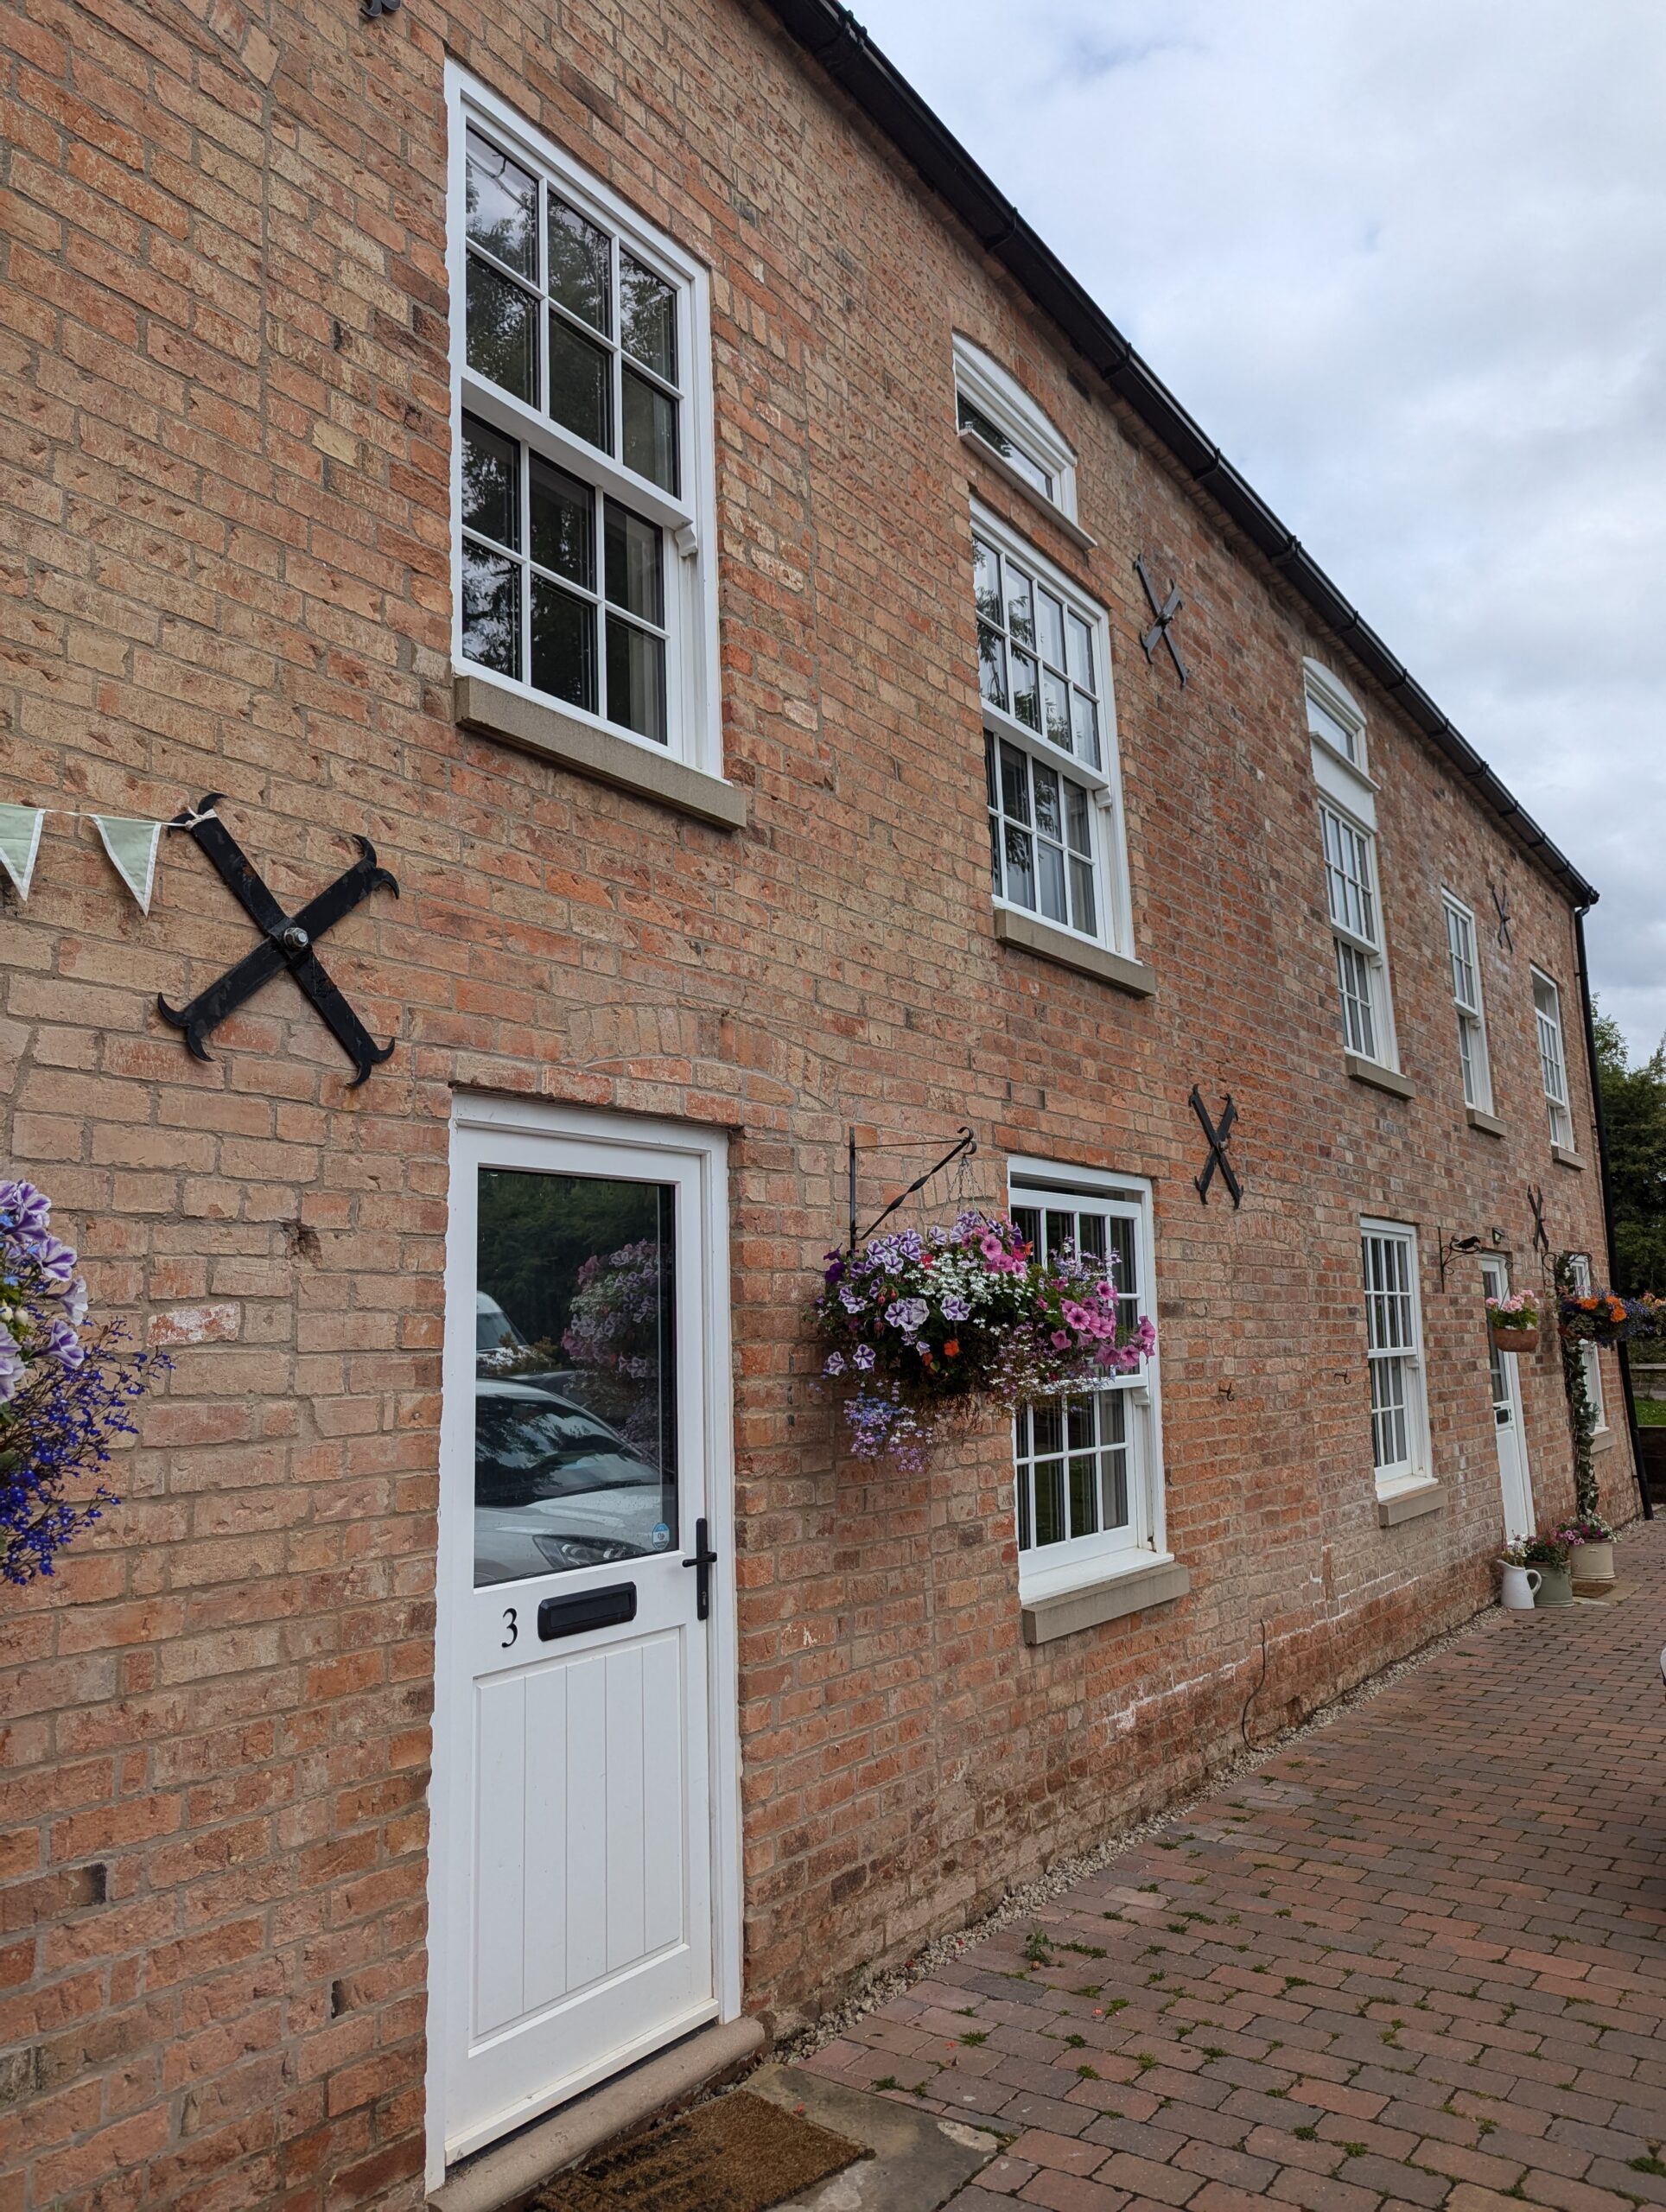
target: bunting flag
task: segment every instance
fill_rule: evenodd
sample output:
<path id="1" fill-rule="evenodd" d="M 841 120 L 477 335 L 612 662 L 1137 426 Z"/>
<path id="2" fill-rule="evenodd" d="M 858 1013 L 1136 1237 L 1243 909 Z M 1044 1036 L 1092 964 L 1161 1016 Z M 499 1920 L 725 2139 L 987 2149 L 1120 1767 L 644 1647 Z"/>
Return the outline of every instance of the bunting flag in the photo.
<path id="1" fill-rule="evenodd" d="M 125 817 L 79 810 L 0 803 L 0 867 L 15 887 L 20 899 L 27 899 L 39 851 L 44 817 L 51 814 L 72 820 L 92 820 L 108 858 L 143 912 L 148 915 L 154 890 L 160 839 L 164 829 L 189 828 L 214 812 L 211 805 L 200 815 L 188 810 L 168 821 Z"/>
<path id="2" fill-rule="evenodd" d="M 26 901 L 39 848 L 45 810 L 0 803 L 0 863 L 16 887 L 20 899 Z"/>
<path id="3" fill-rule="evenodd" d="M 111 862 L 130 890 L 143 912 L 148 915 L 152 892 L 159 841 L 164 824 L 157 821 L 94 815 L 91 816 Z"/>

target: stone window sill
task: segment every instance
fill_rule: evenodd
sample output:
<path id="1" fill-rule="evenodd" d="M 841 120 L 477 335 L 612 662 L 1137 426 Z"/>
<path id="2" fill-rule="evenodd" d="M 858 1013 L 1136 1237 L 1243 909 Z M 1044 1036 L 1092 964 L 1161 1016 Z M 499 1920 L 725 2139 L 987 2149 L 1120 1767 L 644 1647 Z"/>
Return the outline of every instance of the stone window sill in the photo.
<path id="1" fill-rule="evenodd" d="M 1616 1433 L 1612 1426 L 1606 1426 L 1595 1431 L 1591 1439 L 1590 1447 L 1593 1453 L 1606 1452 L 1612 1448 L 1616 1441 Z"/>
<path id="2" fill-rule="evenodd" d="M 1135 997 L 1154 996 L 1158 984 L 1154 971 L 1144 963 L 1112 952 L 1077 938 L 1033 916 L 999 906 L 993 910 L 996 940 L 1107 983 Z"/>
<path id="3" fill-rule="evenodd" d="M 1190 1590 L 1190 1571 L 1172 1558 L 1149 1560 L 1135 1567 L 1109 1572 L 1100 1580 L 1030 1597 L 1021 1605 L 1021 1630 L 1025 1643 L 1035 1646 L 1179 1599 Z"/>
<path id="4" fill-rule="evenodd" d="M 1400 1072 L 1345 1050 L 1343 1058 L 1350 1078 L 1404 1099 L 1413 1098 L 1416 1094 L 1411 1084 Z"/>
<path id="5" fill-rule="evenodd" d="M 478 675 L 459 674 L 454 682 L 455 718 L 462 726 L 556 763 L 583 775 L 726 830 L 744 829 L 749 816 L 746 792 L 727 780 L 593 726 L 550 703 L 531 700 Z"/>
<path id="6" fill-rule="evenodd" d="M 1504 1138 L 1507 1134 L 1506 1123 L 1492 1115 L 1473 1107 L 1466 1107 L 1466 1113 L 1468 1127 L 1496 1138 Z"/>
<path id="7" fill-rule="evenodd" d="M 1445 1491 L 1439 1481 L 1431 1480 L 1377 1498 L 1377 1516 L 1380 1526 L 1386 1529 L 1444 1510 Z"/>
<path id="8" fill-rule="evenodd" d="M 978 462 L 1041 511 L 1070 542 L 1084 550 L 1093 550 L 1097 542 L 1005 461 L 976 432 L 963 428 L 958 434 L 962 446 L 976 456 Z"/>
<path id="9" fill-rule="evenodd" d="M 1583 1170 L 1587 1165 L 1585 1158 L 1571 1148 L 1553 1143 L 1551 1148 L 1553 1159 L 1560 1165 L 1575 1170 Z"/>

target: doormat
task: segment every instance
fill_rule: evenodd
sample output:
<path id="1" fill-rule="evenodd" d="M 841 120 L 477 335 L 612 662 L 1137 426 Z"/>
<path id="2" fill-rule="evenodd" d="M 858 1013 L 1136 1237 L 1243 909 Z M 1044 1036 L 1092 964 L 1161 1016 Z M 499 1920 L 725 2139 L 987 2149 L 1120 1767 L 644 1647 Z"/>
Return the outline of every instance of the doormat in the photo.
<path id="1" fill-rule="evenodd" d="M 533 2201 L 533 2212 L 765 2212 L 868 2154 L 861 2145 L 774 2104 L 737 2089 L 701 2107 L 686 2118 L 596 2158 L 546 2183 Z"/>
<path id="2" fill-rule="evenodd" d="M 1638 1586 L 1635 1582 L 1618 1581 L 1606 1586 L 1587 1582 L 1582 1586 L 1577 1582 L 1573 1584 L 1574 1601 L 1580 1604 L 1612 1605 L 1621 1602 L 1631 1596 Z"/>

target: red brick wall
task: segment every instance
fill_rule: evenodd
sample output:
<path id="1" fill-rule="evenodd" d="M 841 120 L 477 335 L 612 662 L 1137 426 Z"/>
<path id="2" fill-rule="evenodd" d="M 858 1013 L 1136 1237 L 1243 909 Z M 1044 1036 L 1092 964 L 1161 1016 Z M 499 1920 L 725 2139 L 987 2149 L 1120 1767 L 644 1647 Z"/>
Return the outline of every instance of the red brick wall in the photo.
<path id="1" fill-rule="evenodd" d="M 1592 1154 L 1567 908 L 777 33 L 729 0 L 609 10 L 430 1 L 372 28 L 346 1 L 32 0 L 13 9 L 5 61 L 3 402 L 5 798 L 162 815 L 210 788 L 281 897 L 316 887 L 341 865 L 343 830 L 373 837 L 404 896 L 362 907 L 332 938 L 332 967 L 396 1058 L 360 1091 L 314 1017 L 283 988 L 227 1025 L 198 1067 L 154 1012 L 158 990 L 176 1001 L 246 942 L 221 886 L 180 840 L 147 921 L 74 825 L 50 823 L 26 908 L 0 913 L 9 1154 L 54 1193 L 88 1257 L 99 1305 L 175 1342 L 175 1370 L 122 1467 L 126 1503 L 51 1586 L 0 1596 L 6 1661 L 4 1934 L 0 1937 L 0 2207 L 412 2205 L 420 2199 L 428 1722 L 445 1134 L 455 1086 L 647 1110 L 730 1125 L 749 1999 L 790 2016 L 1033 1871 L 1184 1786 L 1235 1742 L 1268 1634 L 1259 1724 L 1302 1710 L 1479 1602 L 1497 1536 L 1498 1484 L 1472 1272 L 1442 1294 L 1436 1229 L 1504 1230 L 1530 1274 L 1525 1185 L 1542 1183 L 1557 1243 L 1601 1252 L 1595 1178 L 1551 1164 L 1533 1037 L 1529 960 L 1558 978 L 1583 1150 Z M 459 732 L 450 721 L 442 50 L 449 48 L 713 268 L 727 768 L 754 801 L 735 838 Z M 1021 1643 L 1008 1464 L 993 1432 L 911 1480 L 837 1463 L 797 1313 L 840 1224 L 844 1128 L 976 1125 L 982 1197 L 1002 1196 L 1008 1151 L 1105 1164 L 1155 1177 L 1170 1536 L 1192 1595 L 1165 1611 L 1032 1650 Z M 1144 1004 L 995 945 L 990 929 L 969 577 L 968 461 L 952 433 L 950 335 L 961 327 L 1014 366 L 1082 455 L 1081 510 L 1097 550 L 1049 546 L 1110 608 L 1139 950 L 1160 979 Z M 1382 786 L 1381 865 L 1408 1104 L 1346 1078 L 1337 1039 L 1299 660 L 1311 652 L 1362 696 Z M 1419 1224 L 1441 1514 L 1377 1528 L 1365 1413 L 1356 1221 L 1363 1211 Z M 1488 880 L 1508 881 L 1517 950 L 1481 930 L 1503 1142 L 1465 1128 L 1448 1002 L 1438 888 L 1447 880 L 1486 917 Z M 1243 1211 L 1198 1205 L 1187 1097 L 1232 1090 Z M 1566 1424 L 1551 1364 L 1525 1363 L 1533 1476 L 1544 1510 L 1567 1502 Z M 1130 563 L 1183 581 L 1189 689 L 1134 644 L 1143 605 Z M 1045 541 L 1049 530 L 993 480 L 977 488 Z M 1624 1446 L 1604 1462 L 1625 1510 Z"/>

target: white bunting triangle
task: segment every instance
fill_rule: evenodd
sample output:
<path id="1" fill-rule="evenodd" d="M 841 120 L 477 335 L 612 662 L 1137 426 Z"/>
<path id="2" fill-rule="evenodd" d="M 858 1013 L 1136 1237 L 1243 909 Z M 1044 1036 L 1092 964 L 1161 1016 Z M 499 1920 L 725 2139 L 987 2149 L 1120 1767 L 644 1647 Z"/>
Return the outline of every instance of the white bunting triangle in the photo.
<path id="1" fill-rule="evenodd" d="M 142 912 L 148 915 L 154 880 L 157 848 L 163 824 L 156 821 L 93 815 L 92 818 L 111 862 L 130 891 Z"/>
<path id="2" fill-rule="evenodd" d="M 39 848 L 45 810 L 0 803 L 0 863 L 16 888 L 20 899 L 26 901 Z"/>

